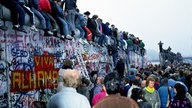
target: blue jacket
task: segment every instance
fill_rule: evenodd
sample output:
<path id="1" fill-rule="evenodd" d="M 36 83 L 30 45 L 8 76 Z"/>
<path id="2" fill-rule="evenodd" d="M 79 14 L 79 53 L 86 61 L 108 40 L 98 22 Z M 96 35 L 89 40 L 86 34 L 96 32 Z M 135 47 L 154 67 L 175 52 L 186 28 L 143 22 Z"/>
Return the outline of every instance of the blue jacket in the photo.
<path id="1" fill-rule="evenodd" d="M 165 84 L 161 86 L 158 90 L 161 102 L 161 108 L 166 108 L 166 105 L 169 98 L 168 97 L 168 84 Z"/>

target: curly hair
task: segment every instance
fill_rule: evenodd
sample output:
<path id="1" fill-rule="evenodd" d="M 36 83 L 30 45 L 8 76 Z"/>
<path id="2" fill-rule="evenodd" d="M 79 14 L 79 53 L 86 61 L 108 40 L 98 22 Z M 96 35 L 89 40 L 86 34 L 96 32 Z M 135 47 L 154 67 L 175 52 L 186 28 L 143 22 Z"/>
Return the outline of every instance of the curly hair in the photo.
<path id="1" fill-rule="evenodd" d="M 149 76 L 146 81 L 146 86 L 148 86 L 149 82 L 150 81 L 154 81 L 155 83 L 155 79 L 151 76 Z"/>
<path id="2" fill-rule="evenodd" d="M 81 81 L 80 72 L 76 70 L 67 69 L 64 74 L 63 76 L 63 80 L 64 84 L 62 84 L 66 87 L 70 87 L 77 88 L 79 86 Z"/>

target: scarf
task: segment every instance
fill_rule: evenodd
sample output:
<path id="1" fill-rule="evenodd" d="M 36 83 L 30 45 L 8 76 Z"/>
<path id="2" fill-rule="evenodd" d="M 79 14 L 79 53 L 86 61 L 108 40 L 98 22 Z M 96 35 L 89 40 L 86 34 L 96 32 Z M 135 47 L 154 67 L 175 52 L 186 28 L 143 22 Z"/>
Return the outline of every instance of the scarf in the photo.
<path id="1" fill-rule="evenodd" d="M 146 89 L 149 93 L 152 93 L 156 90 L 153 88 L 151 88 L 147 86 Z"/>

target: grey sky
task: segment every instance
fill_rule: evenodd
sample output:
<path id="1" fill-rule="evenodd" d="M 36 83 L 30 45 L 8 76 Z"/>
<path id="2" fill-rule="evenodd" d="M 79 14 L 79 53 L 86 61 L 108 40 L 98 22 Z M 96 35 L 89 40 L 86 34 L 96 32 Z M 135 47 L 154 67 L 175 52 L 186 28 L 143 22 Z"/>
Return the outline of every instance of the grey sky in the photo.
<path id="1" fill-rule="evenodd" d="M 94 14 L 100 15 L 98 16 L 103 19 L 103 22 L 110 22 L 110 24 L 114 24 L 119 30 L 123 31 L 127 31 L 132 34 L 133 34 L 143 40 L 146 46 L 144 47 L 148 50 L 154 50 L 159 52 L 158 44 L 160 40 L 164 43 L 163 48 L 165 49 L 170 46 L 173 52 L 180 52 L 184 56 L 192 56 L 192 8 L 191 3 L 192 5 L 192 0 L 78 0 L 77 4 L 79 8 L 81 13 L 85 12 L 87 10 L 91 12 L 91 16 Z"/>

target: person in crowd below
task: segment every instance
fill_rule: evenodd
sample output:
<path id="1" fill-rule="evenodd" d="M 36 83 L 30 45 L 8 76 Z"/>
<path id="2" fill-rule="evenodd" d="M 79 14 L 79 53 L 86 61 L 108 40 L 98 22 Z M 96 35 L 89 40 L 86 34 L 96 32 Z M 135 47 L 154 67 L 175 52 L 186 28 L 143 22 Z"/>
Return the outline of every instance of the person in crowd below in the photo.
<path id="1" fill-rule="evenodd" d="M 149 76 L 152 76 L 155 80 L 154 88 L 157 90 L 159 89 L 160 85 L 160 80 L 156 75 L 153 74 Z"/>
<path id="2" fill-rule="evenodd" d="M 38 31 L 35 25 L 35 15 L 33 11 L 31 9 L 31 0 L 19 0 L 19 3 L 21 6 L 29 16 L 30 17 L 30 21 L 31 25 L 30 29 L 36 32 Z"/>
<path id="3" fill-rule="evenodd" d="M 137 102 L 140 108 L 152 108 L 151 104 L 144 98 L 144 93 L 142 89 L 140 88 L 133 88 L 132 91 L 131 98 Z"/>
<path id="4" fill-rule="evenodd" d="M 125 66 L 125 62 L 124 64 L 123 58 L 119 58 L 119 59 L 116 66 L 114 70 L 117 70 L 118 73 L 121 78 L 125 77 L 124 76 Z"/>
<path id="5" fill-rule="evenodd" d="M 107 96 L 102 99 L 94 106 L 91 108 L 139 108 L 138 104 L 132 99 L 130 98 L 125 97 L 120 95 L 120 79 L 117 73 L 116 72 L 112 72 L 107 74 L 104 80 L 104 85 L 105 85 L 108 96 Z"/>
<path id="6" fill-rule="evenodd" d="M 56 0 L 52 1 L 50 0 L 52 11 L 52 16 L 54 17 L 58 24 L 59 25 L 61 37 L 60 37 L 63 41 L 65 38 L 70 40 L 74 38 L 70 36 L 69 29 L 68 25 L 66 19 L 65 21 L 66 16 L 61 7 L 62 2 L 60 1 L 62 0 Z"/>
<path id="7" fill-rule="evenodd" d="M 77 92 L 87 97 L 88 100 L 90 100 L 90 96 L 89 89 L 90 82 L 87 78 L 83 77 L 81 79 L 81 83 L 79 87 L 77 88 Z"/>
<path id="8" fill-rule="evenodd" d="M 155 79 L 153 77 L 149 76 L 146 81 L 146 87 L 144 89 L 144 96 L 147 101 L 152 105 L 152 108 L 160 108 L 161 106 L 161 104 L 159 94 L 157 90 L 155 90 L 154 86 L 155 82 Z"/>
<path id="9" fill-rule="evenodd" d="M 139 87 L 141 87 L 142 77 L 143 76 L 139 73 L 138 72 L 135 76 L 135 79 L 138 80 L 139 84 L 138 83 Z"/>
<path id="10" fill-rule="evenodd" d="M 60 70 L 59 68 L 58 77 L 58 83 L 57 92 L 61 91 L 63 87 L 63 75 L 66 69 L 73 69 L 73 62 L 70 60 L 68 59 L 64 61 L 63 64 L 62 68 Z"/>
<path id="11" fill-rule="evenodd" d="M 169 79 L 168 81 L 169 89 L 170 99 L 173 99 L 176 94 L 175 95 L 174 88 L 175 84 L 179 83 L 184 86 L 186 92 L 185 95 L 190 101 L 192 104 L 192 97 L 188 91 L 189 91 L 187 87 L 184 83 L 180 81 L 176 81 L 173 79 Z"/>
<path id="12" fill-rule="evenodd" d="M 135 76 L 138 72 L 138 70 L 136 69 L 134 64 L 131 64 L 129 71 L 132 71 L 134 76 L 135 78 Z"/>
<path id="13" fill-rule="evenodd" d="M 67 20 L 70 26 L 69 34 L 70 32 L 73 37 L 75 34 L 75 28 L 76 30 L 75 25 L 75 19 L 77 4 L 77 0 L 66 0 L 64 1 L 65 5 L 64 3 L 65 9 L 64 11 L 67 13 L 66 21 Z"/>
<path id="14" fill-rule="evenodd" d="M 102 88 L 102 90 L 94 96 L 91 102 L 91 106 L 94 106 L 96 104 L 102 99 L 107 96 L 106 88 L 105 87 L 103 83 Z"/>
<path id="15" fill-rule="evenodd" d="M 139 85 L 139 81 L 135 79 L 136 80 L 133 80 L 130 88 L 127 93 L 127 97 L 131 97 L 133 87 L 134 88 L 140 88 Z"/>
<path id="16" fill-rule="evenodd" d="M 190 89 L 192 86 L 192 73 L 189 71 L 187 71 L 186 74 L 187 74 L 185 78 L 185 82 L 184 82 L 189 90 L 190 90 Z M 191 71 L 192 71 L 192 70 L 191 69 Z M 192 94 L 191 93 L 191 95 L 192 95 Z"/>
<path id="17" fill-rule="evenodd" d="M 123 80 L 123 86 L 124 84 L 123 89 L 124 87 L 122 95 L 123 96 L 127 97 L 128 91 L 130 88 L 131 87 L 129 83 L 130 81 L 130 79 L 126 77 L 124 77 Z"/>
<path id="18" fill-rule="evenodd" d="M 172 99 L 171 100 L 169 105 L 168 108 L 191 108 L 192 107 L 189 99 L 185 96 L 186 92 L 185 88 L 182 84 L 178 83 L 176 85 L 175 83 L 174 90 L 175 94 L 176 93 L 175 97 Z"/>
<path id="19" fill-rule="evenodd" d="M 104 77 L 100 76 L 99 77 L 98 75 L 97 80 L 93 93 L 93 97 L 98 93 L 101 91 L 102 91 L 102 86 L 104 83 Z"/>
<path id="20" fill-rule="evenodd" d="M 79 85 L 80 79 L 81 81 L 80 72 L 76 70 L 67 69 L 64 73 L 63 76 L 63 80 L 64 86 L 61 91 L 52 96 L 51 97 L 48 102 L 47 107 L 48 108 L 91 108 L 90 104 L 88 100 L 85 96 L 78 93 L 77 93 L 76 89 Z"/>
<path id="21" fill-rule="evenodd" d="M 90 100 L 90 104 L 91 102 L 94 94 L 94 90 L 96 86 L 95 86 L 97 82 L 98 72 L 99 71 L 91 71 L 90 74 L 89 73 L 91 83 L 90 87 L 89 91 L 90 89 L 89 93 L 90 91 L 90 99 L 89 97 Z"/>
<path id="22" fill-rule="evenodd" d="M 162 83 L 159 89 L 158 90 L 161 102 L 161 108 L 167 108 L 167 106 L 169 102 L 169 98 L 168 85 L 168 78 L 164 78 L 163 80 L 162 78 Z"/>
<path id="23" fill-rule="evenodd" d="M 145 88 L 146 86 L 146 80 L 142 80 L 141 84 L 141 88 Z"/>

